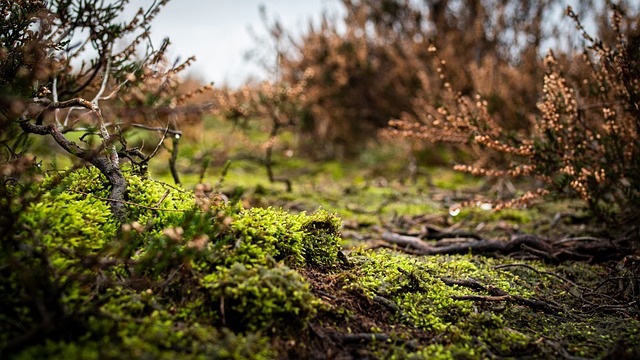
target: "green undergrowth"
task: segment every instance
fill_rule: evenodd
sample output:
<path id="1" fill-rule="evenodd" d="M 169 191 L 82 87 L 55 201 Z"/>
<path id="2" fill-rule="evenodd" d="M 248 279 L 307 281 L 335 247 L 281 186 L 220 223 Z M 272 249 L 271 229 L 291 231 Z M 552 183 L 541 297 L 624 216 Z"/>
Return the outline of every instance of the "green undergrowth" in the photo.
<path id="1" fill-rule="evenodd" d="M 637 317 L 597 305 L 607 298 L 605 278 L 612 273 L 606 266 L 570 263 L 553 266 L 536 261 L 466 255 L 454 256 L 415 256 L 385 249 L 370 250 L 356 249 L 342 257 L 341 220 L 335 212 L 363 228 L 392 221 L 399 227 L 401 219 L 441 212 L 450 224 L 504 221 L 524 226 L 538 220 L 539 214 L 518 210 L 496 213 L 478 209 L 462 211 L 457 218 L 446 217 L 447 209 L 430 198 L 425 188 L 375 184 L 361 179 L 348 186 L 321 193 L 304 187 L 291 194 L 262 189 L 250 197 L 199 208 L 192 193 L 126 170 L 128 185 L 126 204 L 130 222 L 121 225 L 112 218 L 108 204 L 109 186 L 104 177 L 93 167 L 48 176 L 40 186 L 42 194 L 21 216 L 12 243 L 3 244 L 0 255 L 0 358 L 105 359 L 136 358 L 146 359 L 243 359 L 308 358 L 332 354 L 339 358 L 451 359 L 502 358 L 601 358 L 619 343 L 636 352 L 640 325 Z M 309 213 L 304 211 L 321 206 L 325 209 Z M 246 207 L 242 202 L 265 206 Z"/>
<path id="2" fill-rule="evenodd" d="M 401 344 L 409 344 L 416 330 L 429 334 L 429 341 L 425 345 L 399 346 L 391 348 L 378 344 L 378 354 L 385 358 L 442 358 L 447 359 L 509 357 L 552 358 L 567 356 L 586 358 L 602 358 L 618 343 L 631 344 L 630 351 L 639 351 L 632 347 L 640 337 L 640 322 L 636 319 L 603 311 L 583 311 L 580 295 L 583 288 L 597 288 L 606 269 L 582 264 L 551 266 L 535 261 L 521 261 L 471 256 L 439 256 L 417 257 L 384 250 L 374 251 L 356 251 L 349 256 L 356 269 L 344 277 L 345 288 L 363 294 L 373 302 L 395 304 L 391 323 L 380 324 L 395 333 Z M 477 296 L 475 300 L 454 297 Z"/>
<path id="3" fill-rule="evenodd" d="M 314 315 L 321 304 L 297 269 L 308 268 L 330 268 L 336 265 L 340 248 L 339 219 L 324 211 L 294 214 L 271 208 L 244 209 L 241 204 L 219 204 L 203 210 L 198 208 L 191 193 L 127 171 L 128 191 L 126 202 L 130 223 L 120 224 L 113 220 L 106 199 L 110 191 L 106 179 L 94 168 L 85 168 L 48 177 L 42 182 L 40 199 L 20 215 L 19 230 L 11 244 L 3 244 L 0 289 L 0 349 L 3 357 L 23 359 L 40 358 L 80 359 L 127 358 L 273 358 L 275 353 L 269 340 L 271 336 L 291 337 Z"/>

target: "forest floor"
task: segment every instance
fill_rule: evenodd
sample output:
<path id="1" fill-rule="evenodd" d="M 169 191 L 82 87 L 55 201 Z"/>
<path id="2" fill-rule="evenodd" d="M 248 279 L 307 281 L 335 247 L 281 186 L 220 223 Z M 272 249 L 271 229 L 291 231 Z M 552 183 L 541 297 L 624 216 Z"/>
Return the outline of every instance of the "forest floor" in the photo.
<path id="1" fill-rule="evenodd" d="M 297 331 L 273 329 L 256 335 L 266 337 L 277 358 L 347 359 L 408 358 L 559 358 L 570 359 L 595 358 L 640 359 L 640 259 L 637 247 L 638 234 L 620 229 L 613 230 L 585 216 L 580 204 L 572 201 L 542 203 L 532 208 L 495 211 L 482 199 L 517 195 L 517 189 L 509 182 L 491 183 L 441 167 L 421 168 L 416 182 L 410 181 L 397 154 L 383 150 L 366 154 L 355 162 L 343 163 L 337 161 L 311 162 L 287 156 L 287 142 L 285 136 L 273 167 L 278 176 L 291 180 L 292 190 L 287 192 L 284 182 L 269 183 L 264 164 L 254 158 L 258 148 L 247 147 L 247 138 L 257 144 L 266 139 L 254 139 L 212 124 L 195 143 L 182 147 L 177 167 L 184 187 L 219 195 L 230 202 L 242 202 L 244 207 L 270 207 L 296 214 L 323 209 L 341 218 L 342 250 L 339 263 L 329 266 L 307 266 L 298 270 L 319 302 L 318 311 Z M 151 165 L 151 178 L 173 183 L 166 161 L 169 154 L 161 154 Z M 466 201 L 476 202 L 476 207 L 458 208 L 457 204 Z"/>
<path id="2" fill-rule="evenodd" d="M 361 169 L 354 171 L 336 162 L 284 168 L 294 190 L 287 192 L 283 183 L 269 183 L 261 166 L 251 162 L 231 163 L 225 178 L 218 186 L 229 198 L 242 200 L 245 207 L 276 207 L 295 213 L 311 213 L 320 208 L 336 214 L 342 219 L 343 252 L 347 258 L 341 267 L 329 269 L 307 269 L 301 272 L 325 306 L 301 333 L 287 340 L 273 339 L 275 349 L 290 358 L 346 359 L 379 358 L 640 358 L 639 284 L 640 259 L 615 242 L 606 228 L 584 216 L 579 203 L 569 202 L 545 203 L 528 209 L 509 209 L 497 212 L 480 202 L 474 207 L 457 210 L 455 204 L 484 196 L 496 196 L 497 192 L 508 191 L 511 184 L 488 185 L 479 180 L 443 168 L 423 169 L 430 174 L 417 183 L 371 175 Z"/>
<path id="3" fill-rule="evenodd" d="M 579 208 L 569 203 L 546 204 L 533 209 L 507 210 L 497 212 L 481 207 L 457 211 L 453 206 L 457 202 L 474 198 L 481 189 L 465 189 L 448 179 L 448 189 L 435 185 L 421 187 L 390 183 L 383 177 L 357 186 L 347 181 L 341 189 L 331 193 L 314 191 L 271 199 L 259 197 L 258 204 L 310 211 L 318 206 L 334 211 L 342 218 L 345 253 L 357 269 L 350 271 L 371 281 L 369 298 L 345 291 L 344 274 L 333 278 L 309 276 L 316 290 L 333 307 L 352 311 L 346 320 L 335 321 L 326 334 L 312 327 L 326 353 L 326 338 L 353 351 L 362 351 L 364 344 L 387 341 L 403 345 L 408 353 L 429 343 L 426 357 L 441 354 L 457 357 L 593 357 L 626 355 L 630 358 L 640 357 L 640 334 L 638 327 L 640 258 L 621 253 L 604 229 L 582 217 Z M 378 354 L 397 355 L 397 349 L 386 353 L 383 345 L 377 345 Z"/>
<path id="4" fill-rule="evenodd" d="M 276 175 L 291 180 L 292 191 L 287 192 L 283 182 L 270 183 L 262 164 L 224 149 L 206 147 L 192 154 L 196 159 L 237 158 L 224 168 L 221 161 L 208 169 L 184 163 L 185 183 L 207 182 L 233 200 L 242 200 L 245 207 L 273 207 L 292 212 L 313 212 L 320 208 L 336 214 L 342 219 L 344 265 L 335 269 L 308 269 L 302 273 L 326 306 L 293 341 L 274 341 L 280 355 L 329 359 L 366 358 L 603 358 L 640 358 L 640 260 L 637 250 L 630 250 L 628 232 L 614 231 L 585 216 L 580 203 L 570 201 L 541 203 L 532 208 L 495 211 L 481 200 L 476 207 L 457 209 L 457 203 L 479 199 L 514 196 L 518 190 L 509 182 L 489 182 L 441 167 L 420 169 L 417 182 L 409 181 L 403 163 L 393 151 L 381 150 L 367 154 L 354 163 L 327 162 L 311 163 L 280 155 L 274 164 Z M 232 132 L 233 136 L 209 143 L 246 144 L 249 137 Z"/>

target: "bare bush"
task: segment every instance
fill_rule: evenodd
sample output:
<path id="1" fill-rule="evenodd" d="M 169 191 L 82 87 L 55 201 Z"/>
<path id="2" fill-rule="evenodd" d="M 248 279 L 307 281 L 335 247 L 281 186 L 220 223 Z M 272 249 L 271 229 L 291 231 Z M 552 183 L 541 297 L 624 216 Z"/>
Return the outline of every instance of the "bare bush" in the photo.
<path id="1" fill-rule="evenodd" d="M 502 154 L 507 161 L 500 166 L 494 163 L 487 166 L 457 165 L 456 169 L 477 175 L 499 177 L 536 177 L 540 182 L 538 188 L 525 193 L 518 198 L 498 203 L 498 207 L 525 205 L 542 196 L 580 198 L 585 202 L 592 213 L 610 221 L 635 222 L 639 215 L 640 175 L 638 138 L 640 127 L 640 45 L 640 24 L 637 14 L 628 9 L 611 6 L 609 27 L 616 35 L 613 44 L 591 36 L 583 28 L 575 12 L 569 7 L 566 14 L 574 20 L 585 42 L 583 53 L 566 54 L 561 61 L 550 51 L 544 60 L 543 96 L 537 105 L 539 114 L 532 118 L 531 132 L 508 132 L 490 113 L 488 101 L 481 96 L 469 97 L 455 90 L 446 79 L 446 71 L 442 71 L 447 97 L 443 104 L 434 106 L 425 101 L 419 102 L 422 113 L 419 118 L 407 116 L 402 120 L 391 121 L 395 135 L 421 138 L 430 141 L 444 141 L 478 145 L 487 151 Z"/>
<path id="2" fill-rule="evenodd" d="M 536 112 L 535 104 L 541 93 L 540 79 L 544 74 L 539 56 L 543 43 L 556 35 L 557 29 L 551 24 L 543 25 L 543 20 L 559 8 L 560 1 L 496 1 L 488 0 L 467 2 L 448 0 L 421 2 L 402 0 L 376 1 L 358 1 L 344 0 L 344 18 L 337 19 L 325 16 L 319 26 L 310 25 L 303 37 L 297 39 L 287 35 L 278 22 L 270 27 L 272 36 L 280 45 L 279 72 L 282 82 L 295 83 L 307 73 L 307 87 L 302 105 L 310 114 L 300 132 L 303 136 L 324 140 L 324 148 L 306 149 L 312 154 L 330 156 L 349 156 L 357 154 L 367 142 L 375 139 L 378 130 L 386 127 L 388 119 L 400 117 L 404 113 L 417 116 L 414 98 L 422 99 L 432 104 L 442 102 L 441 74 L 435 70 L 440 66 L 429 51 L 431 46 L 436 47 L 449 68 L 448 82 L 465 96 L 480 92 L 486 95 L 488 111 L 501 126 L 514 130 L 529 129 L 529 113 Z M 588 7 L 588 1 L 582 1 L 583 6 Z"/>
<path id="3" fill-rule="evenodd" d="M 143 169 L 159 149 L 167 135 L 178 138 L 180 133 L 177 129 L 178 120 L 189 114 L 201 114 L 202 107 L 194 109 L 180 106 L 189 95 L 180 96 L 177 90 L 180 79 L 178 74 L 195 59 L 190 58 L 183 63 L 172 64 L 167 61 L 165 52 L 169 43 L 168 39 L 157 49 L 149 40 L 150 23 L 168 0 L 159 1 L 139 10 L 131 19 L 119 20 L 128 1 L 100 2 L 66 0 L 49 2 L 41 1 L 23 1 L 3 2 L 0 8 L 3 18 L 0 40 L 0 102 L 3 108 L 0 118 L 3 131 L 1 136 L 3 164 L 24 156 L 30 145 L 28 134 L 50 135 L 58 146 L 77 159 L 94 165 L 108 178 L 112 188 L 110 197 L 112 210 L 119 220 L 124 221 L 126 217 L 123 201 L 126 191 L 126 182 L 120 170 L 120 158 L 125 157 Z M 161 143 L 151 149 L 129 148 L 123 133 L 132 126 L 162 133 Z M 82 144 L 72 141 L 71 133 L 77 133 Z M 174 154 L 178 143 L 174 141 Z"/>

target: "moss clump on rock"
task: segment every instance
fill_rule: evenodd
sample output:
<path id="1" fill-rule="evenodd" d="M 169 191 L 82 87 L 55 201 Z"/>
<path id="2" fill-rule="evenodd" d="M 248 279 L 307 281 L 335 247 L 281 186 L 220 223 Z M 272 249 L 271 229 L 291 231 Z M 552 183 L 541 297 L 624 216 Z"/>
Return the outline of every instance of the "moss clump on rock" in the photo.
<path id="1" fill-rule="evenodd" d="M 217 209 L 218 213 L 229 213 L 233 220 L 221 240 L 221 245 L 228 249 L 228 255 L 225 260 L 226 266 L 238 262 L 249 265 L 254 264 L 265 264 L 270 258 L 277 261 L 282 261 L 293 268 L 309 265 L 330 265 L 334 263 L 340 250 L 340 222 L 338 218 L 324 211 L 320 210 L 310 215 L 305 213 L 297 214 L 291 214 L 287 212 L 270 208 L 253 208 L 245 210 L 238 206 L 234 208 L 228 206 Z"/>

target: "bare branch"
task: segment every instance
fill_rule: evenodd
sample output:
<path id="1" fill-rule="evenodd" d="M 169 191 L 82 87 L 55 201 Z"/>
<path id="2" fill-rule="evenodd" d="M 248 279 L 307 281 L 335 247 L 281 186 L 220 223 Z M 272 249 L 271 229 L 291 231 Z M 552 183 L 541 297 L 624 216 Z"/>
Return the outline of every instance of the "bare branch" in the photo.
<path id="1" fill-rule="evenodd" d="M 110 201 L 111 209 L 115 217 L 121 222 L 126 222 L 127 218 L 126 208 L 121 202 L 125 195 L 127 190 L 127 183 L 117 164 L 100 155 L 100 150 L 88 150 L 81 147 L 72 141 L 68 140 L 54 125 L 41 125 L 33 124 L 25 119 L 19 122 L 21 127 L 25 132 L 41 135 L 51 135 L 58 144 L 69 153 L 94 165 L 105 175 L 112 187 L 108 200 Z"/>
<path id="2" fill-rule="evenodd" d="M 167 123 L 165 130 L 162 135 L 162 136 L 160 140 L 153 151 L 145 160 L 145 162 L 146 162 L 155 156 L 162 145 L 163 145 L 164 141 L 166 138 L 167 133 L 169 129 L 169 123 Z"/>
<path id="3" fill-rule="evenodd" d="M 182 136 L 182 131 L 175 129 L 171 129 L 167 126 L 168 127 L 153 127 L 142 124 L 129 124 L 130 126 L 143 129 L 155 131 L 160 132 L 166 132 L 167 134 L 174 135 Z"/>

